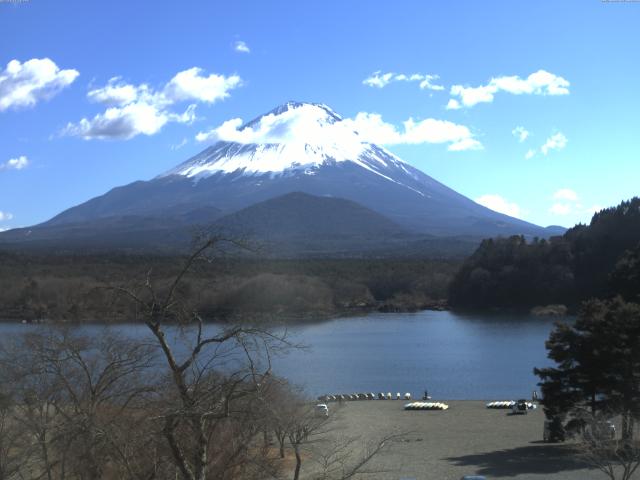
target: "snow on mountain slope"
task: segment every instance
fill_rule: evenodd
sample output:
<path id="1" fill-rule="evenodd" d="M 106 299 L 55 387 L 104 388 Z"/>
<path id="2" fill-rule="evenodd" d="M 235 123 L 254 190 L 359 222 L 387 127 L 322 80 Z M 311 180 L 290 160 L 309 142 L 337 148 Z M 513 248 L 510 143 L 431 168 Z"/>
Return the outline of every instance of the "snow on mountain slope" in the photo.
<path id="1" fill-rule="evenodd" d="M 218 173 L 239 173 L 252 176 L 268 174 L 272 176 L 285 175 L 302 172 L 307 175 L 314 175 L 320 167 L 343 162 L 351 162 L 387 180 L 407 187 L 422 195 L 423 193 L 395 178 L 399 174 L 417 178 L 409 169 L 411 167 L 386 149 L 362 140 L 356 130 L 325 104 L 289 102 L 235 130 L 239 118 L 226 123 L 234 129 L 236 141 L 229 142 L 221 141 L 193 158 L 160 176 L 178 175 L 198 179 Z"/>
<path id="2" fill-rule="evenodd" d="M 112 219 L 120 217 L 165 219 L 167 223 L 186 224 L 204 224 L 262 202 L 296 192 L 318 197 L 348 200 L 380 214 L 409 232 L 422 235 L 483 237 L 518 234 L 545 237 L 550 234 L 539 226 L 489 210 L 434 179 L 358 133 L 350 119 L 343 119 L 326 105 L 307 103 L 289 102 L 245 124 L 239 119 L 230 120 L 200 137 L 212 145 L 176 167 L 149 181 L 139 181 L 115 188 L 104 194 L 63 212 L 37 227 L 47 236 L 55 229 L 67 229 L 71 225 L 86 225 L 90 230 L 99 218 L 111 225 Z"/>

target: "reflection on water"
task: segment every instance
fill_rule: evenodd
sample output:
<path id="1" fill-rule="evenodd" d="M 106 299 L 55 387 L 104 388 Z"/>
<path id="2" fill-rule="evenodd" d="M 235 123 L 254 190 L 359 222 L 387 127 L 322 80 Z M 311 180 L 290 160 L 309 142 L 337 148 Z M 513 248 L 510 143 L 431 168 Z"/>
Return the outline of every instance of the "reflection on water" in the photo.
<path id="1" fill-rule="evenodd" d="M 533 367 L 549 365 L 544 344 L 553 325 L 553 319 L 513 315 L 509 316 L 466 315 L 444 312 L 426 311 L 412 314 L 378 314 L 352 318 L 343 318 L 320 323 L 300 325 L 288 328 L 289 334 L 294 341 L 311 347 L 304 350 L 295 350 L 285 356 L 274 359 L 274 372 L 304 387 L 309 394 L 368 392 L 410 392 L 414 395 L 421 395 L 426 388 L 434 398 L 451 399 L 514 399 L 518 397 L 529 397 L 538 380 L 532 373 Z M 114 327 L 128 336 L 143 339 L 151 339 L 145 326 L 128 324 Z M 34 327 L 20 324 L 1 324 L 0 329 L 3 338 Z M 88 333 L 97 333 L 103 326 L 86 326 L 81 329 Z M 179 333 L 174 332 L 179 345 L 183 342 Z"/>

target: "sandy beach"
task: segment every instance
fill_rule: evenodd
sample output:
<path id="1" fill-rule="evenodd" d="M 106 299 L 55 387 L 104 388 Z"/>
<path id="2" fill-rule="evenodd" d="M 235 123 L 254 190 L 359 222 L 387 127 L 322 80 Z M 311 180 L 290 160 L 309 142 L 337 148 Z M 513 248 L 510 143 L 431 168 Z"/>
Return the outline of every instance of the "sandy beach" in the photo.
<path id="1" fill-rule="evenodd" d="M 367 469 L 379 472 L 365 477 L 374 479 L 458 480 L 464 475 L 484 475 L 488 479 L 539 480 L 543 479 L 584 480 L 605 478 L 601 472 L 590 469 L 573 455 L 569 444 L 549 444 L 542 441 L 544 415 L 540 407 L 524 415 L 512 415 L 509 410 L 492 410 L 485 408 L 485 401 L 444 401 L 451 407 L 445 411 L 404 411 L 405 401 L 376 401 L 348 401 L 342 409 L 334 403 L 328 405 L 335 417 L 335 423 L 340 426 L 335 434 L 363 437 L 373 440 L 391 432 L 409 432 L 403 440 L 395 442 L 374 459 Z"/>

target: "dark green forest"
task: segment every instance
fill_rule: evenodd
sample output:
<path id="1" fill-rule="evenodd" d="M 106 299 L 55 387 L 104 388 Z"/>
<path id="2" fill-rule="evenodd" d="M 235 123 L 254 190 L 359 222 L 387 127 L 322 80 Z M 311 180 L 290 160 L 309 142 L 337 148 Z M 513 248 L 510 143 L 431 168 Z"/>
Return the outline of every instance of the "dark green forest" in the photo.
<path id="1" fill-rule="evenodd" d="M 483 309 L 491 308 L 526 309 L 541 305 L 564 304 L 574 309 L 583 301 L 592 298 L 609 298 L 621 294 L 627 301 L 638 301 L 640 293 L 640 198 L 636 197 L 617 206 L 600 211 L 594 215 L 589 225 L 580 224 L 569 230 L 562 236 L 528 241 L 522 236 L 484 240 L 474 254 L 465 261 L 453 280 L 449 291 L 449 302 L 453 307 Z"/>
<path id="2" fill-rule="evenodd" d="M 189 300 L 192 308 L 211 320 L 230 321 L 235 316 L 272 316 L 282 320 L 288 317 L 313 319 L 373 311 L 412 311 L 426 308 L 497 309 L 527 310 L 537 306 L 563 304 L 575 311 L 582 301 L 592 298 L 611 298 L 619 294 L 627 301 L 638 301 L 640 297 L 640 198 L 634 198 L 594 215 L 589 225 L 577 225 L 561 236 L 544 239 L 527 239 L 521 236 L 484 240 L 473 254 L 465 260 L 413 258 L 272 259 L 223 256 L 211 262 L 200 262 L 184 282 L 182 295 Z M 161 288 L 179 271 L 184 261 L 184 256 L 105 254 L 52 255 L 0 251 L 0 319 L 36 321 L 105 322 L 136 321 L 136 309 L 112 292 L 114 287 L 123 286 L 129 288 L 144 285 L 147 279 Z"/>
<path id="3" fill-rule="evenodd" d="M 459 265 L 457 260 L 399 259 L 340 259 L 276 260 L 233 258 L 222 256 L 210 262 L 202 261 L 195 266 L 182 284 L 181 295 L 191 308 L 210 320 L 232 321 L 235 316 L 264 316 L 286 321 L 289 315 L 297 320 L 307 317 L 311 319 L 373 311 L 410 311 L 428 308 L 443 308 L 446 303 L 447 288 Z M 147 279 L 158 288 L 165 287 L 183 266 L 184 257 L 127 255 L 117 254 L 75 255 L 41 255 L 0 252 L 0 319 L 23 319 L 28 321 L 107 322 L 136 321 L 137 313 L 133 305 L 114 291 L 113 287 L 142 288 Z"/>

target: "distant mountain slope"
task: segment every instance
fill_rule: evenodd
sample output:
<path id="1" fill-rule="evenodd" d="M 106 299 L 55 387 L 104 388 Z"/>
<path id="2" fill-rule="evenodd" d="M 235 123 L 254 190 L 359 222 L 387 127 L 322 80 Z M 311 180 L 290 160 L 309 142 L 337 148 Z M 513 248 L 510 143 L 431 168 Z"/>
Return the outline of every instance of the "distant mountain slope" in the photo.
<path id="1" fill-rule="evenodd" d="M 265 246 L 268 251 L 286 251 L 290 255 L 311 254 L 315 255 L 331 252 L 358 255 L 376 250 L 390 249 L 403 250 L 408 244 L 424 237 L 413 234 L 380 214 L 349 200 L 315 196 L 299 192 L 294 192 L 258 203 L 222 218 L 214 223 L 213 228 L 225 232 L 230 232 L 241 238 L 247 237 L 255 240 Z"/>
<path id="2" fill-rule="evenodd" d="M 75 232 L 86 227 L 88 240 L 92 228 L 101 229 L 103 241 L 115 232 L 126 232 L 144 238 L 150 237 L 136 226 L 131 230 L 120 225 L 123 219 L 144 219 L 139 225 L 165 221 L 161 228 L 170 229 L 209 222 L 213 219 L 229 215 L 256 204 L 295 192 L 300 192 L 317 197 L 343 199 L 353 202 L 384 217 L 401 232 L 444 237 L 482 237 L 517 234 L 545 237 L 556 232 L 489 210 L 440 183 L 381 147 L 361 140 L 358 133 L 346 127 L 341 117 L 325 105 L 289 102 L 243 126 L 239 133 L 248 143 L 219 141 L 192 158 L 152 180 L 135 182 L 117 188 L 61 213 L 45 223 L 28 228 L 29 236 L 53 243 L 63 241 L 72 224 Z M 298 211 L 299 228 L 281 222 L 280 227 L 289 234 L 308 229 L 308 216 Z M 0 242 L 26 240 L 25 231 L 0 234 Z M 259 208 L 281 208 L 280 203 L 276 202 Z M 111 233 L 106 233 L 107 225 L 116 225 Z M 258 228 L 256 216 L 249 223 Z M 341 225 L 348 233 L 349 221 Z M 313 208 L 316 203 L 306 202 L 307 207 Z"/>
<path id="3" fill-rule="evenodd" d="M 13 229 L 0 234 L 0 247 L 15 249 L 27 248 L 54 249 L 58 251 L 101 251 L 115 249 L 139 252 L 146 250 L 157 252 L 170 252 L 189 245 L 199 225 L 210 225 L 221 216 L 221 212 L 213 207 L 201 207 L 186 212 L 179 208 L 165 210 L 164 215 L 152 216 L 131 215 L 100 217 L 91 220 L 57 224 L 46 223 L 33 227 Z"/>
<path id="4" fill-rule="evenodd" d="M 280 239 L 305 237 L 326 238 L 378 238 L 407 236 L 409 232 L 380 214 L 349 200 L 326 197 L 319 197 L 299 192 L 294 192 L 255 204 L 218 220 L 215 225 L 235 230 L 247 232 L 259 237 Z"/>

